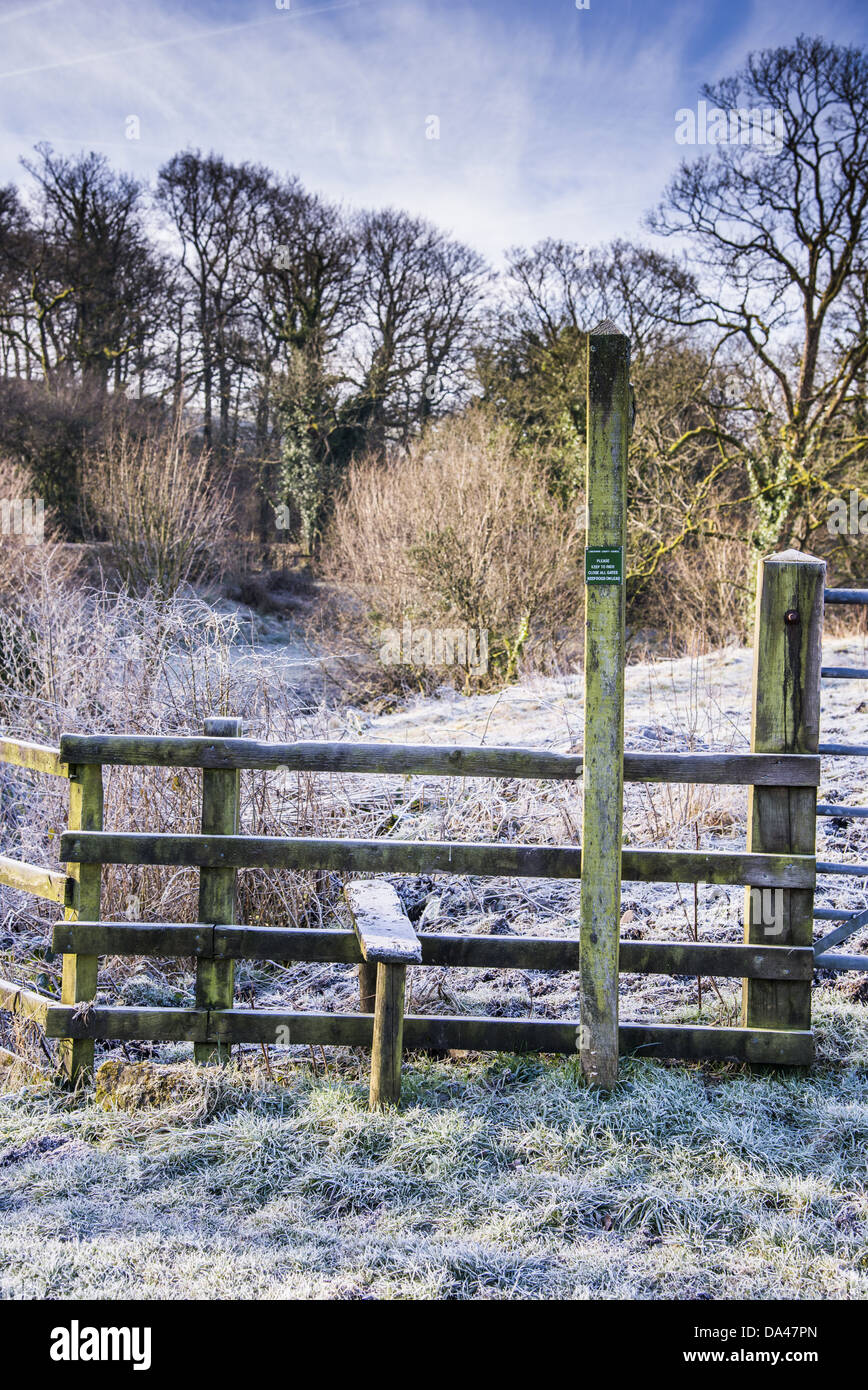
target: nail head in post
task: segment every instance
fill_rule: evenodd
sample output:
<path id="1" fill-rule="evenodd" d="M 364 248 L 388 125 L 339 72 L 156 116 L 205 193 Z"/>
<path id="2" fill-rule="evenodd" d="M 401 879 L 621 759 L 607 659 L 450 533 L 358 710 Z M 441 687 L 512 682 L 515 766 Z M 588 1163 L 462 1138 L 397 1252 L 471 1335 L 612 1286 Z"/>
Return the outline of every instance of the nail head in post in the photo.
<path id="1" fill-rule="evenodd" d="M 785 622 L 789 625 L 795 625 L 799 623 L 800 617 L 798 610 L 792 609 L 786 611 L 785 616 Z"/>

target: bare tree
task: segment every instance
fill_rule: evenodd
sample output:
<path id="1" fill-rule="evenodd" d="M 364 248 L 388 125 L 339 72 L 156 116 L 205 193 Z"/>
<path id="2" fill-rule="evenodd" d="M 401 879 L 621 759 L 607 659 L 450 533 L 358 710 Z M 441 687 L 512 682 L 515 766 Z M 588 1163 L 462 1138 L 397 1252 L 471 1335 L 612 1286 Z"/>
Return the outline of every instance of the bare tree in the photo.
<path id="1" fill-rule="evenodd" d="M 250 341 L 252 304 L 257 289 L 256 270 L 250 248 L 256 243 L 269 189 L 269 172 L 251 164 L 232 165 L 216 154 L 204 156 L 198 151 L 187 151 L 174 156 L 158 173 L 157 202 L 168 216 L 179 238 L 182 272 L 190 292 L 192 328 L 196 339 L 196 385 L 201 387 L 205 438 L 226 450 L 234 444 L 241 396 L 239 378 L 254 356 Z M 215 432 L 215 409 L 219 425 Z"/>
<path id="2" fill-rule="evenodd" d="M 673 259 L 648 248 L 618 240 L 606 246 L 588 248 L 548 238 L 528 249 L 515 247 L 508 252 L 500 299 L 487 321 L 477 349 L 477 370 L 485 398 L 513 422 L 520 436 L 533 451 L 544 451 L 556 487 L 567 496 L 581 488 L 585 426 L 585 332 L 601 319 L 612 319 L 631 338 L 635 373 L 643 362 L 652 381 L 655 359 L 662 362 L 677 334 L 663 316 L 677 316 L 685 299 L 690 303 L 695 290 L 689 273 Z"/>
<path id="3" fill-rule="evenodd" d="M 710 420 L 698 425 L 747 476 L 745 495 L 758 509 L 757 541 L 765 548 L 781 542 L 802 545 L 816 521 L 815 500 L 865 456 L 868 440 L 858 409 L 868 352 L 864 312 L 868 194 L 868 57 L 864 51 L 802 36 L 793 45 L 750 55 L 742 72 L 702 90 L 709 102 L 727 111 L 766 109 L 776 112 L 780 137 L 762 144 L 720 143 L 712 152 L 682 165 L 648 224 L 659 234 L 686 237 L 690 256 L 700 269 L 701 291 L 691 309 L 676 316 L 679 322 L 712 330 L 718 354 L 728 353 L 734 368 L 725 429 Z M 687 431 L 684 446 L 696 436 Z"/>
<path id="4" fill-rule="evenodd" d="M 111 379 L 116 388 L 124 384 L 134 363 L 140 373 L 144 368 L 147 349 L 159 323 L 164 270 L 151 245 L 144 219 L 142 186 L 128 175 L 111 170 L 104 156 L 93 153 L 66 158 L 55 154 L 50 145 L 37 145 L 37 159 L 21 161 L 38 185 L 38 213 L 22 251 L 32 309 L 27 325 L 35 327 L 40 370 L 46 379 L 57 373 L 74 374 L 104 394 Z"/>
<path id="5" fill-rule="evenodd" d="M 467 391 L 480 306 L 491 272 L 479 253 L 448 237 L 422 219 L 391 209 L 362 215 L 358 226 L 363 259 L 363 293 L 360 331 L 357 336 L 355 417 L 365 432 L 365 445 L 376 450 L 393 441 L 405 447 L 419 426 Z"/>
<path id="6" fill-rule="evenodd" d="M 275 385 L 282 439 L 282 485 L 301 512 L 303 538 L 308 548 L 317 541 L 335 490 L 353 457 L 372 451 L 381 456 L 391 447 L 404 448 L 429 420 L 466 395 L 480 299 L 489 274 L 481 256 L 422 221 L 391 210 L 348 219 L 340 211 L 289 183 L 274 197 L 274 224 L 281 230 L 281 264 L 267 266 L 265 303 L 282 372 Z"/>

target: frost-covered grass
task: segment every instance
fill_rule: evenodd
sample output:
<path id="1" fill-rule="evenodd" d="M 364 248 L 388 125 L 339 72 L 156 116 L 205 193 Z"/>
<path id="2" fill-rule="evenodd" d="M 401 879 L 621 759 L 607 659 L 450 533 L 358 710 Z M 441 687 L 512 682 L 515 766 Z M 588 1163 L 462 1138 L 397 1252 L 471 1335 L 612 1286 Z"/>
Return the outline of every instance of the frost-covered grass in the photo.
<path id="1" fill-rule="evenodd" d="M 348 1054 L 333 1057 L 327 1076 L 297 1063 L 276 1069 L 273 1080 L 260 1068 L 199 1071 L 180 1063 L 173 1096 L 135 1108 L 103 1108 L 90 1093 L 74 1098 L 31 1085 L 0 1094 L 0 1294 L 13 1298 L 619 1298 L 650 1299 L 865 1298 L 868 1291 L 868 1008 L 818 990 L 819 1063 L 811 1072 L 755 1071 L 720 1064 L 689 1067 L 626 1059 L 617 1091 L 608 1097 L 581 1088 L 570 1059 L 494 1057 L 439 1062 L 417 1057 L 407 1060 L 402 1110 L 379 1116 L 367 1113 L 365 1066 Z"/>
<path id="2" fill-rule="evenodd" d="M 810 1072 L 754 1072 L 732 1065 L 683 1066 L 626 1059 L 617 1091 L 607 1098 L 581 1089 L 569 1059 L 498 1057 L 406 1060 L 403 1109 L 377 1117 L 367 1113 L 367 1057 L 344 1051 L 315 1059 L 242 1048 L 228 1071 L 193 1069 L 182 1045 L 99 1045 L 98 1061 L 155 1057 L 140 1072 L 138 1105 L 103 1107 L 92 1090 L 71 1098 L 46 1085 L 0 1078 L 0 1296 L 67 1298 L 865 1298 L 868 1292 L 868 1018 L 865 977 L 853 972 L 814 989 L 819 1061 Z M 467 698 L 445 693 L 379 717 L 352 710 L 297 712 L 282 685 L 232 668 L 217 632 L 189 688 L 184 667 L 166 663 L 163 685 L 118 683 L 127 704 L 98 726 L 155 732 L 169 708 L 187 729 L 212 707 L 238 710 L 260 737 L 326 736 L 416 742 L 514 743 L 565 750 L 580 746 L 581 681 L 567 676 Z M 272 834 L 391 834 L 399 837 L 576 842 L 581 818 L 580 787 L 399 778 L 280 779 L 256 773 L 243 781 L 245 829 Z M 745 748 L 750 654 L 734 651 L 628 669 L 627 744 L 633 749 Z M 579 884 L 419 877 L 398 883 L 413 921 L 430 930 L 490 934 L 575 935 Z M 513 1017 L 576 1017 L 575 974 L 417 967 L 407 978 L 411 1012 L 484 1012 Z M 745 843 L 743 790 L 630 786 L 625 804 L 629 843 L 736 849 Z M 630 939 L 740 939 L 742 892 L 677 885 L 624 884 L 621 935 Z M 358 988 L 350 966 L 243 962 L 237 967 L 238 1000 L 257 1007 L 356 1009 Z M 623 975 L 620 1000 L 624 1019 L 736 1022 L 740 984 L 703 981 L 701 1009 L 694 979 Z M 198 825 L 198 783 L 174 775 L 137 779 L 116 768 L 107 778 L 107 825 L 138 830 Z M 257 873 L 241 876 L 241 920 L 336 926 L 339 881 Z M 5 890 L 0 896 L 0 972 L 51 993 L 58 989 L 60 962 L 46 951 L 55 914 Z M 13 854 L 53 864 L 66 803 L 27 774 L 7 768 L 0 794 Z M 98 998 L 104 1003 L 184 1005 L 193 997 L 191 961 L 102 960 Z M 195 874 L 137 875 L 106 872 L 104 913 L 124 916 L 130 893 L 145 920 L 190 920 L 195 911 Z M 868 709 L 837 683 L 824 690 L 823 737 L 868 742 Z M 820 852 L 828 858 L 866 860 L 868 822 L 826 820 L 820 827 Z M 864 763 L 846 760 L 824 764 L 823 799 L 865 805 Z M 843 908 L 865 906 L 866 883 L 849 877 L 822 883 L 821 902 Z M 30 1061 L 45 1064 L 49 1043 L 8 1023 L 3 1041 Z M 836 663 L 866 664 L 862 639 L 834 638 L 826 653 Z M 868 950 L 866 933 L 847 949 Z M 61 699 L 58 729 L 70 717 Z M 22 715 L 9 732 L 31 728 Z"/>

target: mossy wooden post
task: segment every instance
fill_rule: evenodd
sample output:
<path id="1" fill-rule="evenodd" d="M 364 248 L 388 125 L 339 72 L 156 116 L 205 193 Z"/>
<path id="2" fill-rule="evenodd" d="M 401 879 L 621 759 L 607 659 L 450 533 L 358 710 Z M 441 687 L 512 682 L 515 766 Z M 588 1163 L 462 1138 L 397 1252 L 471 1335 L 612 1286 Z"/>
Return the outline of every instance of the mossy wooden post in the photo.
<path id="1" fill-rule="evenodd" d="M 371 1111 L 398 1104 L 401 1093 L 401 1082 L 406 966 L 380 962 L 377 966 L 377 976 L 371 1061 L 369 1103 Z"/>
<path id="2" fill-rule="evenodd" d="M 626 467 L 631 422 L 630 341 L 606 320 L 588 334 L 585 606 L 585 695 L 580 958 L 580 1029 L 577 1044 L 583 1077 L 592 1084 L 611 1089 L 618 1077 L 618 971 L 623 811 L 623 758 L 625 629 L 624 559 L 626 532 Z"/>
<path id="3" fill-rule="evenodd" d="M 819 736 L 821 651 L 826 563 L 805 553 L 791 550 L 763 559 L 759 566 L 755 632 L 751 751 L 765 753 L 817 753 Z M 748 850 L 758 852 L 815 853 L 817 791 L 812 786 L 753 786 L 748 797 Z M 755 889 L 746 891 L 745 942 L 779 946 L 811 946 L 813 938 L 813 889 Z M 743 1023 L 750 1027 L 809 1030 L 811 1025 L 811 983 L 750 978 L 743 985 Z"/>
<path id="4" fill-rule="evenodd" d="M 203 834 L 234 835 L 238 833 L 240 793 L 240 774 L 238 770 L 204 769 L 203 777 L 201 830 Z M 200 923 L 226 925 L 234 923 L 236 912 L 236 867 L 213 867 L 200 869 L 198 919 Z M 234 961 L 202 958 L 197 963 L 195 1006 L 200 1009 L 232 1009 L 234 1001 Z M 228 1062 L 232 1044 L 209 1041 L 193 1043 L 196 1063 Z M 211 718 L 204 722 L 204 734 L 217 737 L 240 737 L 242 720 L 235 718 Z"/>
<path id="5" fill-rule="evenodd" d="M 70 831 L 101 831 L 103 827 L 103 768 L 97 764 L 74 766 L 69 768 L 69 811 L 68 822 Z M 68 876 L 75 881 L 73 903 L 65 908 L 64 920 L 100 920 L 102 864 L 72 864 L 67 865 Z M 94 999 L 97 990 L 98 956 L 73 954 L 63 956 L 61 992 L 61 1002 L 66 1005 L 74 1005 Z M 94 1070 L 94 1041 L 90 1039 L 62 1039 L 59 1046 L 63 1075 L 73 1084 Z"/>
<path id="6" fill-rule="evenodd" d="M 375 962 L 361 961 L 357 967 L 359 990 L 359 1005 L 361 1013 L 370 1013 L 374 1011 L 377 980 L 377 966 Z"/>

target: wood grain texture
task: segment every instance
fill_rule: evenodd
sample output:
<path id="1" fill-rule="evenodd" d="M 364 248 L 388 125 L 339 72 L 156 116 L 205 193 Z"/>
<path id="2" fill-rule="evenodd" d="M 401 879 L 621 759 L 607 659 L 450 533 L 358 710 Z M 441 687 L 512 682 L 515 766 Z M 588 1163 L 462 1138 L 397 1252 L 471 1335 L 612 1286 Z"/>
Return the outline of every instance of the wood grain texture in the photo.
<path id="1" fill-rule="evenodd" d="M 361 1012 L 373 1012 L 377 964 L 364 962 L 356 933 L 348 930 L 232 926 L 220 928 L 201 924 L 105 923 L 58 923 L 53 929 L 53 946 L 56 951 L 81 951 L 104 955 L 154 955 L 159 956 L 210 955 L 249 959 L 356 963 L 369 972 L 363 997 L 371 1002 Z M 814 957 L 812 948 L 711 942 L 634 941 L 620 940 L 620 967 L 622 972 L 779 979 L 811 979 Z M 578 970 L 579 938 L 449 934 L 420 934 L 418 938 L 422 965 L 558 971 Z M 830 945 L 859 929 L 848 922 Z"/>
<path id="2" fill-rule="evenodd" d="M 207 1037 L 227 1045 L 236 1042 L 282 1045 L 314 1044 L 362 1047 L 372 1046 L 374 1022 L 372 1015 L 234 1009 L 208 1013 L 198 1010 L 98 1006 L 79 1012 L 67 1006 L 50 1005 L 44 1023 L 47 1037 L 174 1040 L 198 1041 Z M 813 1057 L 813 1036 L 810 1031 L 732 1028 L 691 1025 L 621 1025 L 618 1032 L 621 1051 L 679 1059 L 724 1058 L 775 1065 L 808 1065 Z M 530 1051 L 573 1054 L 577 1048 L 579 1021 L 519 1020 L 503 1018 L 405 1015 L 402 1045 L 408 1051 L 480 1050 L 516 1053 Z"/>
<path id="3" fill-rule="evenodd" d="M 240 773 L 236 770 L 205 769 L 203 773 L 201 826 L 203 835 L 237 835 L 240 799 Z M 230 925 L 235 921 L 237 872 L 234 866 L 202 866 L 200 874 L 198 911 L 199 921 Z M 199 957 L 197 961 L 195 991 L 196 1007 L 201 1010 L 232 1008 L 234 1001 L 234 962 L 230 959 Z M 197 1063 L 228 1062 L 232 1049 L 207 1041 L 194 1044 L 194 1058 Z M 204 722 L 205 736 L 238 737 L 242 728 L 238 718 L 210 718 Z"/>
<path id="4" fill-rule="evenodd" d="M 576 846 L 558 846 L 385 840 L 363 840 L 115 833 L 91 834 L 64 834 L 61 844 L 62 853 L 86 863 L 173 864 L 180 865 L 254 867 L 306 870 L 313 869 L 375 873 L 424 873 L 441 872 L 489 877 L 497 876 L 572 879 L 582 874 L 582 851 Z M 812 888 L 816 876 L 813 856 L 757 854 L 737 852 L 645 850 L 623 850 L 622 859 L 623 880 L 726 883 L 773 887 Z"/>
<path id="5" fill-rule="evenodd" d="M 103 824 L 103 774 L 101 765 L 69 766 L 69 801 L 68 824 L 71 832 L 101 833 Z M 66 921 L 81 918 L 98 920 L 100 915 L 102 870 L 99 860 L 92 862 L 67 862 L 67 873 L 72 882 L 72 898 L 64 913 Z M 74 1006 L 94 1000 L 97 991 L 98 955 L 88 954 L 64 954 L 62 969 L 61 1000 L 64 1005 Z M 64 1035 L 59 1048 L 62 1072 L 70 1085 L 92 1074 L 94 1058 L 93 1042 L 76 1034 Z"/>
<path id="6" fill-rule="evenodd" d="M 391 964 L 381 961 L 377 964 L 377 974 L 372 1041 L 369 1104 L 370 1110 L 380 1110 L 399 1103 L 401 1094 L 401 1079 L 406 966 L 402 964 Z"/>
<path id="7" fill-rule="evenodd" d="M 733 1058 L 744 1061 L 788 1065 L 807 1065 L 813 1057 L 812 1033 L 680 1025 L 619 1025 L 619 1047 L 625 1052 L 637 1052 L 656 1057 L 691 1058 Z M 575 1054 L 580 1026 L 577 1021 L 521 1020 L 497 1018 L 405 1015 L 403 1040 L 405 1051 L 445 1051 L 451 1049 L 515 1052 L 533 1051 Z M 237 1041 L 300 1044 L 317 1043 L 350 1046 L 371 1046 L 374 1019 L 369 1015 L 346 1015 L 235 1010 L 215 1016 L 214 1027 Z"/>
<path id="8" fill-rule="evenodd" d="M 376 880 L 355 880 L 346 885 L 344 894 L 365 962 L 407 964 L 421 961 L 421 952 L 418 939 L 396 890 L 391 884 Z"/>
<path id="9" fill-rule="evenodd" d="M 820 757 L 803 755 L 777 756 L 754 754 L 684 754 L 675 752 L 633 753 L 626 751 L 624 757 L 624 779 L 628 782 L 659 782 L 685 784 L 754 785 L 796 785 L 819 786 L 821 772 Z"/>
<path id="10" fill-rule="evenodd" d="M 377 972 L 378 968 L 376 963 L 370 963 L 363 960 L 358 963 L 357 972 L 359 995 L 359 1011 L 364 1014 L 373 1012 L 376 998 Z M 357 945 L 357 939 L 353 933 L 354 944 Z"/>
<path id="11" fill-rule="evenodd" d="M 755 752 L 816 754 L 819 743 L 821 646 L 826 563 L 802 552 L 788 551 L 762 560 L 759 569 L 755 639 L 751 746 Z M 812 856 L 815 851 L 817 797 L 814 787 L 753 787 L 749 795 L 747 844 L 750 852 L 792 852 Z M 770 904 L 761 893 L 746 894 L 745 940 L 749 942 L 808 947 L 813 941 L 813 888 L 806 884 L 774 895 Z M 752 979 L 743 988 L 742 1022 L 750 1027 L 809 1030 L 811 1018 L 811 984 Z"/>
<path id="12" fill-rule="evenodd" d="M 0 1008 L 21 1017 L 33 1019 L 44 1026 L 49 1010 L 57 1001 L 5 979 L 0 979 Z"/>
<path id="13" fill-rule="evenodd" d="M 0 762 L 34 771 L 66 778 L 69 774 L 68 765 L 62 760 L 59 749 L 18 739 L 0 738 Z"/>
<path id="14" fill-rule="evenodd" d="M 325 742 L 314 741 L 280 744 L 229 738 L 64 735 L 60 744 L 65 756 L 83 763 L 275 770 L 295 772 L 411 774 L 442 776 L 574 780 L 583 774 L 583 756 L 530 748 Z M 724 753 L 625 752 L 624 780 L 688 783 L 818 785 L 820 772 L 819 759 Z"/>
<path id="15" fill-rule="evenodd" d="M 625 626 L 626 480 L 631 411 L 629 339 L 606 324 L 588 336 L 586 507 L 586 547 L 602 547 L 620 553 L 621 582 L 585 583 L 585 684 L 580 961 L 581 1072 L 587 1082 L 608 1089 L 615 1085 L 618 1075 L 618 954 L 622 871 Z"/>
<path id="16" fill-rule="evenodd" d="M 208 1038 L 208 1012 L 191 1008 L 113 1007 L 97 1006 L 76 1009 L 69 1006 L 54 1005 L 49 1009 L 44 1028 L 47 1037 L 71 1038 L 81 1042 L 97 1039 L 189 1041 L 196 1043 Z"/>
<path id="17" fill-rule="evenodd" d="M 64 905 L 75 890 L 71 887 L 71 880 L 63 872 L 31 865 L 0 855 L 0 884 L 31 894 L 42 899 Z"/>
<path id="18" fill-rule="evenodd" d="M 122 921 L 116 922 L 79 922 L 57 922 L 52 928 L 52 948 L 59 953 L 79 953 L 101 955 L 148 955 L 166 958 L 218 954 L 214 948 L 214 926 L 205 924 L 147 923 Z M 251 952 L 251 958 L 257 953 Z"/>

